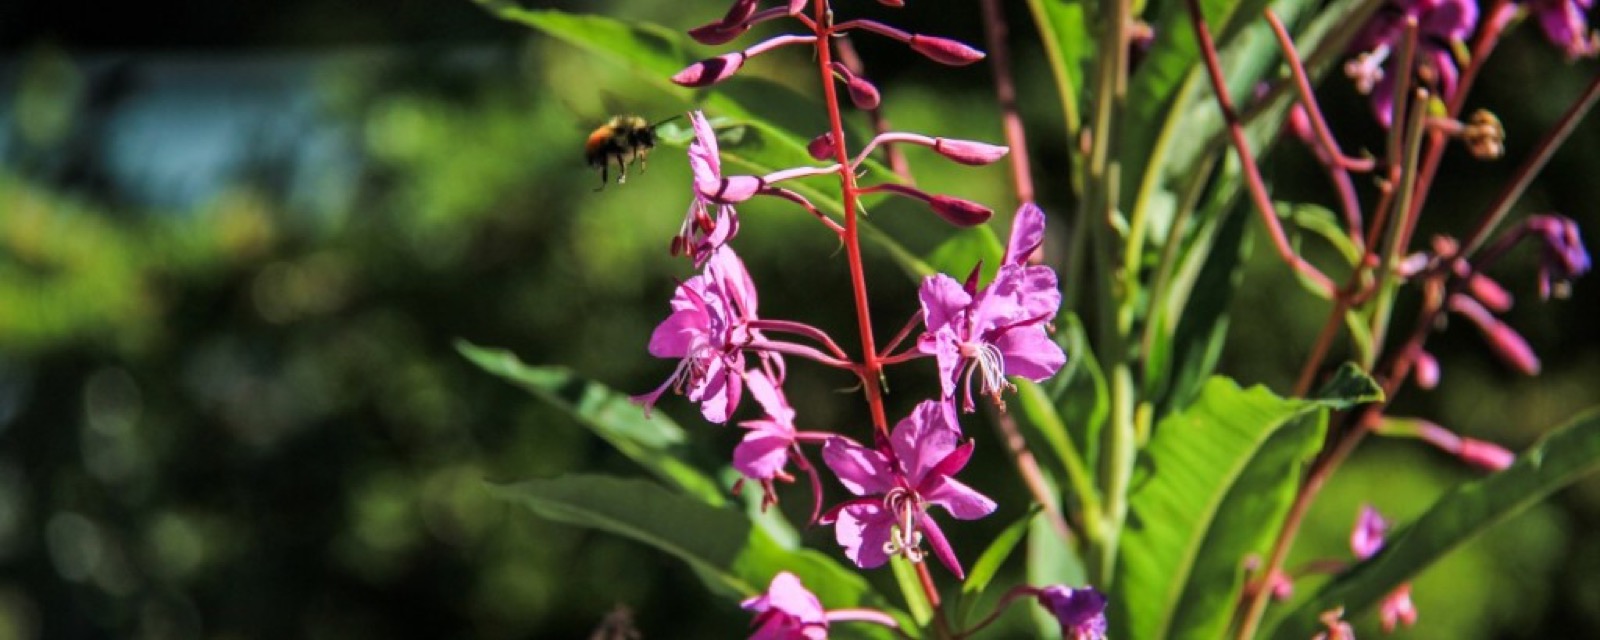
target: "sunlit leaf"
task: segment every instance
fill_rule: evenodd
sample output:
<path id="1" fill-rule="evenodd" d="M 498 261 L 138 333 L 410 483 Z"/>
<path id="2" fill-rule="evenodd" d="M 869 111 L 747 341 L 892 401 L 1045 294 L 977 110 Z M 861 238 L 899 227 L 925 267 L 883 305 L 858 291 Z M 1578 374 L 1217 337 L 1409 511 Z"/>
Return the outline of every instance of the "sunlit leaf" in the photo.
<path id="1" fill-rule="evenodd" d="M 1590 410 L 1548 435 L 1520 455 L 1511 467 L 1488 477 L 1460 485 L 1443 496 L 1414 521 L 1392 533 L 1380 553 L 1333 580 L 1281 617 L 1270 637 L 1310 637 L 1319 627 L 1319 613 L 1343 605 L 1347 618 L 1361 612 L 1444 556 L 1484 531 L 1540 501 L 1556 491 L 1600 469 L 1600 411 Z"/>
<path id="2" fill-rule="evenodd" d="M 1298 430 L 1299 440 L 1267 448 L 1267 443 L 1285 427 L 1308 415 L 1381 398 L 1376 383 L 1353 367 L 1342 368 L 1324 396 L 1311 399 L 1284 399 L 1259 386 L 1245 390 L 1222 376 L 1208 382 L 1192 405 L 1162 420 L 1141 459 L 1147 473 L 1130 498 L 1129 521 L 1122 538 L 1110 618 L 1117 638 L 1165 638 L 1182 631 L 1175 623 L 1187 590 L 1215 587 L 1197 582 L 1196 568 L 1209 570 L 1241 559 L 1209 559 L 1198 565 L 1209 536 L 1229 534 L 1217 531 L 1219 523 L 1233 523 L 1233 514 L 1223 514 L 1223 507 L 1246 508 L 1253 513 L 1272 509 L 1228 500 L 1232 492 L 1272 494 L 1298 482 L 1297 476 L 1256 472 L 1255 459 L 1262 455 L 1280 456 L 1305 451 L 1321 429 Z M 1248 548 L 1255 543 L 1249 540 L 1217 541 L 1225 548 Z M 1241 481 L 1260 483 L 1246 487 Z"/>
<path id="3" fill-rule="evenodd" d="M 459 352 L 476 365 L 529 391 L 541 399 L 565 411 L 581 424 L 658 477 L 709 504 L 719 507 L 727 501 L 726 496 L 714 479 L 687 460 L 686 433 L 668 417 L 658 412 L 647 418 L 642 408 L 625 395 L 577 375 L 569 369 L 559 366 L 531 366 L 522 362 L 513 354 L 505 350 L 480 347 L 458 340 L 456 345 Z"/>

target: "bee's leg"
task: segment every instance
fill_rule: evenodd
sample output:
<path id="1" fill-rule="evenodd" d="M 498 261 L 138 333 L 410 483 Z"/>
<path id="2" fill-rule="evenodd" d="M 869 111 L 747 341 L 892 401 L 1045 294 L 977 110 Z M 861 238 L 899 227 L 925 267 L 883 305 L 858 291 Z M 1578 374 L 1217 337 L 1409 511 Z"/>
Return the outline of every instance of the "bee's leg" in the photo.
<path id="1" fill-rule="evenodd" d="M 620 174 L 618 182 L 620 184 L 625 184 L 627 176 L 627 167 L 628 169 L 627 161 L 619 154 L 616 158 Z"/>
<path id="2" fill-rule="evenodd" d="M 601 162 L 601 181 L 600 186 L 594 189 L 594 191 L 600 191 L 604 189 L 608 180 L 608 170 L 609 166 L 608 162 Z"/>
<path id="3" fill-rule="evenodd" d="M 641 150 L 636 157 L 640 164 L 640 174 L 644 173 L 647 169 L 648 150 Z"/>

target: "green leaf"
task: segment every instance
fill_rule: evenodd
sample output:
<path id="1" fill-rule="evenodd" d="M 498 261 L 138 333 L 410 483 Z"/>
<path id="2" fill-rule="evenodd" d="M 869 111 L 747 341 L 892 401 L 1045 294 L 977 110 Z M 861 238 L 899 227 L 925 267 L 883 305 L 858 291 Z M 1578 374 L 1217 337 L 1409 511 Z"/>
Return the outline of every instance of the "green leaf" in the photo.
<path id="1" fill-rule="evenodd" d="M 786 550 L 736 510 L 710 506 L 644 479 L 625 479 L 599 475 L 574 475 L 490 486 L 492 494 L 553 521 L 605 531 L 646 544 L 686 562 L 713 592 L 736 601 L 764 592 L 772 577 L 782 570 L 794 573 L 829 609 L 868 607 L 884 611 L 900 620 L 903 627 L 915 631 L 905 613 L 890 606 L 858 573 L 813 550 Z M 851 625 L 839 635 L 886 639 L 895 637 L 892 631 L 869 625 Z"/>
<path id="2" fill-rule="evenodd" d="M 1167 638 L 1183 629 L 1175 625 L 1187 592 L 1216 587 L 1198 580 L 1215 578 L 1196 574 L 1197 567 L 1209 571 L 1227 562 L 1239 562 L 1242 558 L 1207 559 L 1199 564 L 1209 535 L 1229 535 L 1216 525 L 1233 522 L 1239 515 L 1222 513 L 1232 491 L 1242 495 L 1280 491 L 1299 480 L 1296 476 L 1268 473 L 1254 463 L 1257 456 L 1305 450 L 1319 429 L 1304 429 L 1284 445 L 1266 447 L 1274 435 L 1304 416 L 1373 400 L 1381 396 L 1376 384 L 1352 366 L 1340 370 L 1326 395 L 1312 399 L 1284 399 L 1259 386 L 1244 390 L 1224 377 L 1212 377 L 1191 406 L 1162 420 L 1143 455 L 1142 464 L 1148 472 L 1130 498 L 1129 522 L 1122 537 L 1110 618 L 1117 638 Z M 1215 543 L 1227 548 L 1250 547 L 1252 540 L 1220 540 Z M 1244 479 L 1261 484 L 1240 485 Z"/>
<path id="3" fill-rule="evenodd" d="M 1159 395 L 1165 413 L 1187 406 L 1207 378 L 1213 373 L 1226 341 L 1229 322 L 1228 310 L 1234 293 L 1243 278 L 1244 264 L 1250 248 L 1247 238 L 1249 212 L 1236 209 L 1230 212 L 1208 217 L 1207 225 L 1217 225 L 1217 231 L 1198 234 L 1197 246 L 1190 248 L 1183 267 L 1174 279 L 1162 308 L 1162 316 L 1176 314 L 1176 325 L 1169 339 L 1157 332 L 1154 342 L 1166 343 L 1171 352 L 1170 369 L 1154 374 L 1171 376 Z"/>
<path id="4" fill-rule="evenodd" d="M 1347 266 L 1353 267 L 1360 262 L 1362 254 L 1351 239 L 1343 223 L 1334 212 L 1321 205 L 1313 203 L 1289 203 L 1281 202 L 1276 204 L 1279 214 L 1288 216 L 1296 226 L 1321 238 L 1338 251 L 1345 260 Z"/>
<path id="5" fill-rule="evenodd" d="M 933 607 L 922 588 L 920 579 L 914 565 L 901 554 L 891 556 L 889 564 L 896 582 L 915 622 L 920 627 L 927 626 L 933 617 Z"/>
<path id="6" fill-rule="evenodd" d="M 1075 0 L 1028 0 L 1029 6 L 1040 33 L 1045 52 L 1062 104 L 1064 118 L 1069 139 L 1075 140 L 1081 126 L 1081 106 L 1084 80 L 1087 76 L 1094 38 L 1088 27 L 1083 2 Z"/>
<path id="7" fill-rule="evenodd" d="M 727 501 L 725 494 L 713 478 L 688 461 L 685 432 L 666 416 L 659 413 L 649 417 L 625 395 L 577 375 L 563 366 L 528 366 L 507 350 L 480 347 L 459 339 L 455 346 L 462 355 L 481 368 L 529 391 L 537 397 L 563 410 L 584 426 L 659 478 L 710 505 L 721 506 Z"/>
<path id="8" fill-rule="evenodd" d="M 1393 533 L 1380 553 L 1334 579 L 1266 628 L 1275 629 L 1269 637 L 1297 638 L 1310 636 L 1319 628 L 1318 613 L 1344 605 L 1347 617 L 1361 612 L 1448 553 L 1494 525 L 1518 513 L 1564 487 L 1600 469 L 1600 410 L 1591 409 L 1542 439 L 1520 455 L 1511 467 L 1488 477 L 1459 486 L 1444 495 L 1414 522 Z"/>
<path id="9" fill-rule="evenodd" d="M 1004 248 L 990 226 L 986 224 L 959 230 L 935 248 L 926 258 L 926 263 L 939 272 L 947 274 L 962 282 L 973 268 L 981 265 L 981 282 L 989 282 L 998 269 L 1004 254 Z"/>
<path id="10" fill-rule="evenodd" d="M 983 592 L 994 577 L 1003 563 L 1009 558 L 1027 531 L 1030 523 L 1042 509 L 1035 504 L 1020 518 L 1000 533 L 990 544 L 974 563 L 970 572 L 962 587 L 962 594 L 975 594 Z"/>
<path id="11" fill-rule="evenodd" d="M 754 530 L 748 520 L 737 511 L 711 506 L 648 481 L 595 475 L 571 475 L 552 479 L 532 480 L 506 485 L 491 485 L 491 491 L 499 498 L 521 505 L 550 520 L 602 530 L 641 542 L 674 556 L 689 564 L 714 592 L 733 598 L 750 597 L 765 587 L 764 583 L 756 584 L 730 571 Z"/>
<path id="12" fill-rule="evenodd" d="M 1066 585 L 1075 587 L 1085 585 L 1087 574 L 1083 561 L 1070 542 L 1061 538 L 1042 511 L 1031 519 L 1027 541 L 1028 556 L 1027 573 L 1028 583 L 1037 586 Z M 1037 638 L 1052 639 L 1061 637 L 1060 624 L 1052 615 L 1041 607 L 1031 607 Z"/>

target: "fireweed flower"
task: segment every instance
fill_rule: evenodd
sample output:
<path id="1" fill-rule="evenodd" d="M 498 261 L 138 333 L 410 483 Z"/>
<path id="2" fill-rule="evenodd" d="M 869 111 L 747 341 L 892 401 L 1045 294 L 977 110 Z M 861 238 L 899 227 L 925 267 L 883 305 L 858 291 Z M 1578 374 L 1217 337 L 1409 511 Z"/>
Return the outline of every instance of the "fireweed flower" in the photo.
<path id="1" fill-rule="evenodd" d="M 1600 37 L 1588 24 L 1585 14 L 1593 5 L 1593 0 L 1531 0 L 1525 4 L 1537 19 L 1542 30 L 1551 43 L 1562 49 L 1570 61 L 1582 57 L 1594 57 L 1600 53 Z"/>
<path id="2" fill-rule="evenodd" d="M 1591 265 L 1591 260 L 1582 242 L 1577 224 L 1569 218 L 1553 215 L 1533 215 L 1525 224 L 1528 231 L 1541 241 L 1539 280 L 1541 297 L 1548 299 L 1553 294 L 1560 299 L 1570 292 L 1570 280 L 1589 272 Z"/>
<path id="3" fill-rule="evenodd" d="M 1048 336 L 1047 327 L 1059 307 L 1060 299 L 1055 272 L 1047 266 L 1027 265 L 1027 258 L 1042 242 L 1045 221 L 1043 211 L 1028 203 L 1017 211 L 1004 260 L 993 282 L 983 290 L 976 290 L 976 268 L 964 285 L 941 273 L 926 278 L 919 291 L 926 330 L 916 346 L 921 353 L 934 355 L 938 361 L 943 398 L 954 399 L 957 387 L 964 387 L 963 410 L 973 411 L 972 384 L 976 376 L 980 394 L 991 396 L 999 403 L 999 394 L 1011 386 L 1004 376 L 1015 375 L 1039 382 L 1054 374 L 1065 363 L 1065 352 Z"/>
<path id="4" fill-rule="evenodd" d="M 961 435 L 951 403 L 930 400 L 920 403 L 907 418 L 897 424 L 886 442 L 880 440 L 876 448 L 869 449 L 843 437 L 832 437 L 823 448 L 823 458 L 842 484 L 857 497 L 834 507 L 821 517 L 822 524 L 835 524 L 835 534 L 847 557 L 863 569 L 881 566 L 893 555 L 902 555 L 917 563 L 925 557 L 920 545 L 926 538 L 940 562 L 960 579 L 965 575 L 940 528 L 927 512 L 928 506 L 939 506 L 959 520 L 973 520 L 994 512 L 997 503 L 951 477 L 965 466 L 973 453 L 973 441 L 960 442 Z"/>
<path id="5" fill-rule="evenodd" d="M 1369 505 L 1363 505 L 1350 539 L 1351 550 L 1359 560 L 1366 560 L 1382 549 L 1386 533 L 1389 525 L 1376 510 Z M 1385 597 L 1380 604 L 1380 621 L 1385 633 L 1392 632 L 1398 622 L 1404 622 L 1408 626 L 1414 626 L 1417 616 L 1417 612 L 1410 598 L 1411 585 L 1405 582 Z"/>
<path id="6" fill-rule="evenodd" d="M 687 280 L 678 287 L 671 302 L 672 314 L 653 331 L 649 344 L 649 352 L 656 357 L 679 359 L 679 364 L 667 381 L 654 391 L 635 397 L 648 411 L 669 388 L 685 395 L 692 401 L 700 403 L 703 416 L 713 423 L 725 423 L 740 402 L 745 366 L 744 348 L 762 337 L 748 324 L 757 318 L 757 292 L 742 262 L 731 249 L 722 246 L 711 255 L 703 273 Z M 760 356 L 763 365 L 772 371 L 782 372 L 782 360 L 778 354 L 763 352 Z"/>
<path id="7" fill-rule="evenodd" d="M 678 233 L 673 239 L 671 247 L 673 255 L 686 254 L 699 265 L 737 233 L 739 221 L 735 210 L 731 203 L 718 203 L 702 195 L 699 189 L 694 189 L 695 194 Z M 702 112 L 695 111 L 688 114 L 696 137 L 687 151 L 695 185 L 722 181 L 719 149 L 716 134 Z M 715 218 L 710 214 L 714 208 Z"/>
<path id="8" fill-rule="evenodd" d="M 1093 587 L 1074 589 L 1059 585 L 1055 585 L 1038 590 L 1037 597 L 1040 605 L 1046 608 L 1059 622 L 1064 640 L 1106 640 L 1107 621 L 1105 617 L 1106 597 Z"/>
<path id="9" fill-rule="evenodd" d="M 821 442 L 831 438 L 832 434 L 797 431 L 794 423 L 797 412 L 788 403 L 780 386 L 781 381 L 763 369 L 752 369 L 745 374 L 745 386 L 766 414 L 763 418 L 741 422 L 740 426 L 749 430 L 733 451 L 733 467 L 746 478 L 759 483 L 763 491 L 763 507 L 777 503 L 774 485 L 775 480 L 792 481 L 793 477 L 786 470 L 791 453 L 798 455 L 797 445 L 800 441 Z M 820 502 L 820 488 L 813 473 L 813 487 Z"/>
<path id="10" fill-rule="evenodd" d="M 1356 58 L 1346 63 L 1344 72 L 1354 80 L 1358 91 L 1370 95 L 1375 116 L 1386 127 L 1391 125 L 1394 101 L 1395 72 L 1406 73 L 1411 71 L 1394 69 L 1394 61 L 1402 47 L 1407 20 L 1415 20 L 1418 26 L 1415 54 L 1420 76 L 1448 100 L 1454 93 L 1459 76 L 1451 46 L 1468 38 L 1477 25 L 1479 11 L 1475 0 L 1392 0 L 1384 5 L 1352 43 L 1352 50 L 1361 52 Z"/>
<path id="11" fill-rule="evenodd" d="M 808 590 L 794 574 L 785 571 L 774 576 L 766 592 L 762 595 L 741 602 L 743 609 L 757 613 L 751 625 L 755 628 L 750 637 L 753 640 L 823 640 L 827 638 L 829 622 L 838 621 L 864 621 L 896 629 L 897 623 L 889 616 L 879 611 L 862 609 L 825 610 L 816 596 Z"/>

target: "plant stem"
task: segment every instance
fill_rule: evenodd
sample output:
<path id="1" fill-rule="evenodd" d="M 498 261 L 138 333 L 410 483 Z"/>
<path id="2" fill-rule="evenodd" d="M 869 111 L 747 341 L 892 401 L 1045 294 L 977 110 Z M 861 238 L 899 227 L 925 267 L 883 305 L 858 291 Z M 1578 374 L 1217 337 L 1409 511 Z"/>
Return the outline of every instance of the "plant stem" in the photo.
<path id="1" fill-rule="evenodd" d="M 1016 90 L 1010 67 L 1010 53 L 1007 42 L 1007 26 L 999 0 L 983 0 L 981 4 L 985 27 L 987 54 L 994 71 L 996 94 L 1000 107 L 1005 139 L 1010 150 L 1009 157 L 1018 204 L 1036 202 L 1036 197 L 1031 172 L 1023 124 L 1017 110 Z"/>

